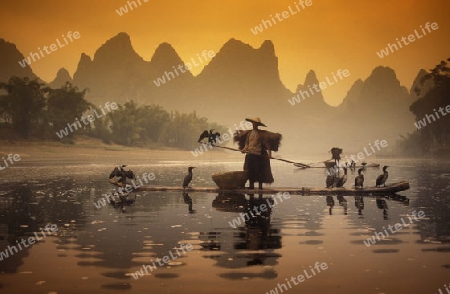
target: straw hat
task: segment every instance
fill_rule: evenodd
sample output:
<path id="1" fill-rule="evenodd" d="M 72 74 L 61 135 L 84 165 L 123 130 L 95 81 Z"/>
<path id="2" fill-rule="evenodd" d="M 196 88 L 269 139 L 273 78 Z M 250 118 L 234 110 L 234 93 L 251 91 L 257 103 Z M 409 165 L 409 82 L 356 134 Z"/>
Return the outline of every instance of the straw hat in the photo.
<path id="1" fill-rule="evenodd" d="M 250 122 L 253 123 L 258 124 L 256 125 L 267 127 L 266 125 L 262 123 L 259 117 L 253 119 L 247 118 L 245 120 Z"/>

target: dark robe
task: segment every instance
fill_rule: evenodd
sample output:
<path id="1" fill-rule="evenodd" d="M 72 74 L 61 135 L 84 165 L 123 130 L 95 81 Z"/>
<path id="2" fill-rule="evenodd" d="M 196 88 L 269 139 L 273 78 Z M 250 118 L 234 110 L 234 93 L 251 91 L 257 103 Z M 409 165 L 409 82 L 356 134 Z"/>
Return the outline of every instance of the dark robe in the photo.
<path id="1" fill-rule="evenodd" d="M 251 182 L 268 183 L 273 183 L 274 179 L 271 171 L 270 160 L 268 156 L 268 150 L 274 151 L 278 151 L 278 150 L 282 136 L 278 133 L 273 133 L 268 131 L 262 130 L 258 130 L 259 132 L 262 147 L 261 154 L 253 154 L 247 153 L 245 158 L 244 167 L 244 171 L 248 171 L 249 175 L 249 179 Z M 234 142 L 238 142 L 240 150 L 244 149 L 247 140 L 251 130 L 245 131 L 239 131 L 234 134 Z"/>

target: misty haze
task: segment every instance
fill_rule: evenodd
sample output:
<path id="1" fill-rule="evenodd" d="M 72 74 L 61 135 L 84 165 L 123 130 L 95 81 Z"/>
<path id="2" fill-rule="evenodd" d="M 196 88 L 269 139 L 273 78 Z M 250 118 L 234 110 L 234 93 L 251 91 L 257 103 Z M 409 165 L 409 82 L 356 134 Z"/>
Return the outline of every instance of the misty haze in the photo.
<path id="1" fill-rule="evenodd" d="M 0 28 L 0 292 L 5 293 L 267 293 L 448 293 L 450 210 L 450 59 L 448 1 L 441 0 L 431 3 L 413 1 L 379 2 L 296 0 L 205 3 L 199 0 L 172 2 L 138 0 L 62 1 L 41 0 L 35 3 L 18 0 L 7 4 L 0 12 L 3 24 Z"/>

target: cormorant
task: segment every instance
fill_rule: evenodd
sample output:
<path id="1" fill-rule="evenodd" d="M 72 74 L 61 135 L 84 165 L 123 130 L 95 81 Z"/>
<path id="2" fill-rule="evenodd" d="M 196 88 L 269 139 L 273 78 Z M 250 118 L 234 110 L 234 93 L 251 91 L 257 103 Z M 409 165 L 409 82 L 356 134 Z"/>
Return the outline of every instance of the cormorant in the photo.
<path id="1" fill-rule="evenodd" d="M 188 188 L 189 185 L 192 179 L 193 174 L 192 173 L 192 169 L 196 168 L 194 167 L 188 167 L 188 173 L 185 177 L 183 181 L 183 188 Z"/>
<path id="2" fill-rule="evenodd" d="M 344 187 L 342 186 L 346 183 L 347 179 L 347 169 L 346 167 L 342 168 L 344 169 L 344 175 L 338 178 L 337 180 L 336 187 Z"/>
<path id="3" fill-rule="evenodd" d="M 376 187 L 378 187 L 382 185 L 386 186 L 385 183 L 388 178 L 388 171 L 386 169 L 390 166 L 384 166 L 383 169 L 383 174 L 379 175 L 376 180 Z"/>
<path id="4" fill-rule="evenodd" d="M 355 179 L 355 188 L 359 188 L 357 187 L 363 188 L 364 179 L 364 175 L 362 174 L 363 168 L 359 168 L 361 169 L 358 169 L 358 175 Z"/>
<path id="5" fill-rule="evenodd" d="M 214 129 L 210 129 L 209 132 L 206 130 L 203 131 L 200 135 L 198 141 L 198 143 L 202 143 L 201 142 L 204 138 L 208 138 L 208 143 L 212 145 L 213 145 L 216 143 L 216 139 L 219 138 L 220 138 L 220 133 L 217 132 L 213 133 Z"/>

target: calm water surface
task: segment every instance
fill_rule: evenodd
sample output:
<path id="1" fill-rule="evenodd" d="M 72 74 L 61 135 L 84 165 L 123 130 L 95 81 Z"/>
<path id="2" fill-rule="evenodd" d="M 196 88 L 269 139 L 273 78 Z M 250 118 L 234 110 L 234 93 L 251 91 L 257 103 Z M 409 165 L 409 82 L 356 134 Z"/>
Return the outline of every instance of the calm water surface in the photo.
<path id="1" fill-rule="evenodd" d="M 446 292 L 444 285 L 450 283 L 450 161 L 388 159 L 379 162 L 390 165 L 388 183 L 409 180 L 412 189 L 400 193 L 399 197 L 309 196 L 292 195 L 266 211 L 232 227 L 229 223 L 252 208 L 268 202 L 271 195 L 192 193 L 147 192 L 137 193 L 134 205 L 125 207 L 125 211 L 109 205 L 98 208 L 93 205 L 112 189 L 107 180 L 112 165 L 60 165 L 13 167 L 0 175 L 0 250 L 4 251 L 18 240 L 32 236 L 47 224 L 57 224 L 58 232 L 0 261 L 0 293 L 154 293 L 269 293 L 274 290 L 292 293 L 433 293 Z M 274 187 L 323 187 L 326 175 L 324 169 L 299 170 L 288 164 L 273 162 Z M 179 186 L 190 162 L 166 161 L 147 165 L 137 162 L 129 166 L 139 175 L 152 172 L 156 178 L 151 185 Z M 213 186 L 210 173 L 241 169 L 242 163 L 204 161 L 194 171 L 193 186 Z M 192 244 L 192 250 L 136 279 L 132 275 L 157 259 L 181 251 L 182 244 Z M 363 241 L 402 221 L 409 223 L 370 247 Z M 381 169 L 366 169 L 366 185 L 372 186 Z M 326 270 L 312 272 L 311 267 L 317 262 L 327 264 Z M 423 211 L 425 217 L 411 222 L 408 218 L 414 212 Z M 301 283 L 286 282 L 301 274 L 307 278 Z M 351 186 L 355 175 L 350 173 L 346 186 Z"/>

